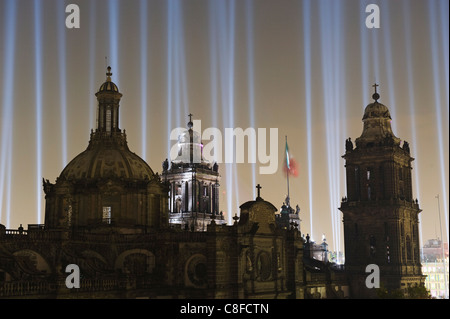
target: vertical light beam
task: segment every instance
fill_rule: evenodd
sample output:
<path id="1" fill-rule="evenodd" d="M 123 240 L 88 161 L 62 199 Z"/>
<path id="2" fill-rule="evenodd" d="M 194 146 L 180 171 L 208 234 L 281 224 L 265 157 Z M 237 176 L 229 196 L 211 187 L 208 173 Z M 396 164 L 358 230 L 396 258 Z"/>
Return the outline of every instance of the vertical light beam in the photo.
<path id="1" fill-rule="evenodd" d="M 303 3 L 303 33 L 304 41 L 303 45 L 304 51 L 304 72 L 305 94 L 306 120 L 307 142 L 308 184 L 308 190 L 310 229 L 310 237 L 313 238 L 313 185 L 312 152 L 313 154 L 312 145 L 313 147 L 312 138 L 312 100 L 311 83 L 312 79 L 311 74 L 311 65 L 312 61 L 311 56 L 311 4 L 310 0 L 305 0 Z"/>
<path id="2" fill-rule="evenodd" d="M 89 40 L 89 61 L 90 67 L 89 88 L 93 89 L 97 86 L 96 80 L 98 61 L 96 61 L 96 25 L 96 2 L 92 0 L 89 4 Z M 97 114 L 96 110 L 97 106 L 96 103 L 96 99 L 90 98 L 89 101 L 89 121 L 91 128 L 97 128 L 97 120 L 94 116 Z M 105 71 L 105 69 L 102 70 Z"/>
<path id="3" fill-rule="evenodd" d="M 186 120 L 186 116 L 190 112 L 188 103 L 187 92 L 186 66 L 185 62 L 184 35 L 182 8 L 182 2 L 178 0 L 169 0 L 167 3 L 167 107 L 168 111 L 167 116 L 167 128 L 169 137 L 172 129 L 179 126 L 182 119 Z M 168 138 L 167 153 L 170 156 L 171 143 L 170 138 Z M 183 121 L 185 126 L 186 121 Z"/>
<path id="4" fill-rule="evenodd" d="M 61 156 L 62 162 L 62 167 L 65 167 L 67 163 L 67 103 L 66 74 L 66 41 L 65 12 L 65 4 L 61 0 L 58 4 L 59 21 L 58 30 L 58 60 L 59 76 L 60 90 L 59 94 L 60 98 L 60 108 L 61 112 L 60 116 L 61 134 L 61 148 L 62 152 Z"/>
<path id="5" fill-rule="evenodd" d="M 342 12 L 339 4 L 335 2 L 329 2 L 321 1 L 319 4 L 321 10 L 320 27 L 322 70 L 323 93 L 325 112 L 327 155 L 329 182 L 329 207 L 331 216 L 333 243 L 338 259 L 341 248 L 341 226 L 340 214 L 337 207 L 341 193 L 340 186 L 340 171 L 341 173 L 340 163 L 335 159 L 340 157 L 341 150 L 339 146 L 342 145 L 343 138 L 342 129 L 346 124 L 341 122 L 345 117 L 345 103 L 340 99 L 342 98 L 340 83 L 345 83 L 345 79 L 344 72 L 342 68 L 344 64 L 342 60 L 343 54 L 341 54 L 342 49 L 341 45 L 342 41 L 341 18 Z"/>
<path id="6" fill-rule="evenodd" d="M 212 83 L 211 93 L 214 109 L 221 109 L 222 117 L 222 127 L 227 128 L 234 128 L 234 51 L 235 1 L 223 2 L 215 2 L 211 1 L 209 4 L 210 22 L 210 56 L 212 67 L 210 72 Z M 221 173 L 225 175 L 226 199 L 226 213 L 228 223 L 232 223 L 233 211 L 239 207 L 238 192 L 237 186 L 233 179 L 237 177 L 236 166 L 231 163 L 225 163 L 223 172 Z M 232 142 L 225 146 L 225 155 L 232 151 Z M 233 194 L 235 194 L 237 208 L 233 207 Z"/>
<path id="7" fill-rule="evenodd" d="M 147 64 L 148 56 L 148 52 L 147 48 L 148 44 L 147 37 L 148 39 L 148 31 L 147 33 L 148 25 L 147 21 L 148 19 L 148 6 L 146 0 L 140 0 L 140 41 L 141 49 L 140 64 L 141 76 L 140 80 L 141 84 L 141 153 L 142 158 L 146 159 L 147 143 L 147 94 L 148 90 L 147 86 L 148 62 Z"/>
<path id="8" fill-rule="evenodd" d="M 15 56 L 16 10 L 16 1 L 10 0 L 6 2 L 3 20 L 4 22 L 3 29 L 5 33 L 3 38 L 4 40 L 3 46 L 5 49 L 3 59 L 4 70 L 3 77 L 2 112 L 1 134 L 0 175 L 0 223 L 5 223 L 6 227 L 10 228 L 11 185 L 12 161 L 13 125 L 13 116 L 14 72 Z"/>
<path id="9" fill-rule="evenodd" d="M 108 1 L 109 8 L 108 6 L 109 13 L 109 47 L 108 58 L 112 62 L 109 62 L 112 68 L 112 72 L 116 74 L 114 81 L 120 89 L 120 76 L 118 76 L 120 68 L 119 61 L 119 51 L 118 44 L 119 38 L 118 27 L 120 23 L 118 14 L 119 8 L 118 0 L 112 0 Z"/>
<path id="10" fill-rule="evenodd" d="M 42 55 L 42 12 L 41 14 L 42 2 L 39 0 L 34 0 L 34 36 L 35 58 L 34 65 L 35 63 L 35 99 L 36 103 L 35 105 L 36 145 L 36 189 L 37 213 L 36 217 L 37 219 L 37 223 L 41 223 L 42 199 L 42 133 L 42 82 L 43 84 L 42 69 L 43 62 Z"/>
<path id="11" fill-rule="evenodd" d="M 403 0 L 404 23 L 405 41 L 405 56 L 407 67 L 408 96 L 409 114 L 416 114 L 416 110 L 414 94 L 414 73 L 412 53 L 413 51 L 411 29 L 411 5 L 409 0 Z M 416 117 L 411 116 L 411 143 L 413 152 L 418 152 L 416 128 L 417 126 L 415 121 Z M 421 194 L 420 188 L 419 169 L 419 162 L 417 157 L 413 156 L 416 160 L 414 172 L 414 194 Z M 420 242 L 423 243 L 422 236 L 422 225 L 421 220 L 422 214 L 419 214 L 419 228 Z M 424 253 L 421 248 L 421 253 Z"/>
<path id="12" fill-rule="evenodd" d="M 247 53 L 247 69 L 248 97 L 250 120 L 250 126 L 255 129 L 255 116 L 254 75 L 254 65 L 253 61 L 254 57 L 253 30 L 253 11 L 252 0 L 246 0 L 245 6 L 246 18 L 246 31 Z M 252 162 L 251 166 L 253 198 L 256 198 L 256 164 Z"/>

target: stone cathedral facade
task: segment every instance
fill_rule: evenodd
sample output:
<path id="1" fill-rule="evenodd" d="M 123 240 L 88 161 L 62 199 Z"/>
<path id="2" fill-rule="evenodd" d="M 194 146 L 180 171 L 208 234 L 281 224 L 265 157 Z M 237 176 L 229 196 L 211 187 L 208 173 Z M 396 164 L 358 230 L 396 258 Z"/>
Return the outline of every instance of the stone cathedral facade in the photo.
<path id="1" fill-rule="evenodd" d="M 98 102 L 97 127 L 91 133 L 87 149 L 74 158 L 63 170 L 55 182 L 43 181 L 46 203 L 44 224 L 9 230 L 0 224 L 0 298 L 294 298 L 298 299 L 321 298 L 350 298 L 371 297 L 364 288 L 364 265 L 376 262 L 382 269 L 382 281 L 394 288 L 421 283 L 420 264 L 418 260 L 417 215 L 421 210 L 411 194 L 411 158 L 406 144 L 401 145 L 390 129 L 388 109 L 376 101 L 367 107 L 364 117 L 364 130 L 355 147 L 348 141 L 345 155 L 347 172 L 348 194 L 341 204 L 344 220 L 346 259 L 345 269 L 328 261 L 326 243 L 315 244 L 301 234 L 298 223 L 279 223 L 280 214 L 275 206 L 263 199 L 264 188 L 258 185 L 258 196 L 242 204 L 239 212 L 234 212 L 233 225 L 227 225 L 220 210 L 218 198 L 220 175 L 217 163 L 207 163 L 201 157 L 201 141 L 195 133 L 190 119 L 187 130 L 180 135 L 178 157 L 164 161 L 161 175 L 153 171 L 145 161 L 128 149 L 126 133 L 119 126 L 119 108 L 122 95 L 111 79 L 112 73 L 109 67 L 107 77 L 96 94 Z M 67 287 L 68 265 L 76 265 L 79 269 L 79 287 Z"/>

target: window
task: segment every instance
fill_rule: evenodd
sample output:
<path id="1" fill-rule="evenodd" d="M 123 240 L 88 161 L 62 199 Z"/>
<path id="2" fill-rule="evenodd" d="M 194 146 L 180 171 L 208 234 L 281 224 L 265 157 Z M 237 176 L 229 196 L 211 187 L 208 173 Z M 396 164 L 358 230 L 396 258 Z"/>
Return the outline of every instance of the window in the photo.
<path id="1" fill-rule="evenodd" d="M 390 263 L 391 259 L 390 261 L 390 248 L 388 244 L 386 247 L 386 262 L 389 263 Z"/>
<path id="2" fill-rule="evenodd" d="M 67 208 L 67 225 L 69 228 L 72 224 L 72 205 L 69 205 Z"/>
<path id="3" fill-rule="evenodd" d="M 111 224 L 111 207 L 103 207 L 103 211 L 102 222 L 107 224 Z"/>
<path id="4" fill-rule="evenodd" d="M 109 106 L 106 112 L 106 131 L 109 132 L 111 131 L 111 110 Z"/>

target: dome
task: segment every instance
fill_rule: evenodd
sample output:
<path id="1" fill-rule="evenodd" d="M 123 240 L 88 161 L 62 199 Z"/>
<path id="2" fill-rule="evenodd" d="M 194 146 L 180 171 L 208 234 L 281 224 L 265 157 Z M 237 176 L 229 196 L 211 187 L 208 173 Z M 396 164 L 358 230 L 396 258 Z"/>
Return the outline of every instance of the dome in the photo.
<path id="1" fill-rule="evenodd" d="M 380 96 L 376 91 L 372 96 L 374 102 L 367 105 L 362 119 L 364 123 L 363 131 L 360 137 L 355 140 L 356 146 L 359 147 L 371 147 L 375 145 L 397 145 L 400 143 L 400 139 L 395 136 L 392 130 L 390 113 L 388 107 L 383 104 L 378 102 Z M 374 85 L 375 89 L 378 85 Z"/>
<path id="2" fill-rule="evenodd" d="M 187 130 L 186 130 L 181 134 L 179 135 L 178 142 L 183 144 L 186 143 L 196 143 L 201 144 L 201 137 L 199 133 L 198 132 L 191 129 Z"/>
<path id="3" fill-rule="evenodd" d="M 375 102 L 370 104 L 366 106 L 363 118 L 363 120 L 370 118 L 384 118 L 391 119 L 390 113 L 388 108 L 384 105 L 376 101 Z"/>
<path id="4" fill-rule="evenodd" d="M 106 73 L 107 77 L 107 79 L 100 87 L 98 92 L 119 92 L 117 85 L 111 81 L 111 77 L 112 75 L 110 66 L 108 66 L 107 70 L 109 71 Z"/>
<path id="5" fill-rule="evenodd" d="M 104 91 L 116 92 L 118 93 L 119 91 L 117 85 L 111 81 L 105 81 L 100 87 L 98 92 L 106 92 Z"/>
<path id="6" fill-rule="evenodd" d="M 152 170 L 144 160 L 134 153 L 125 148 L 115 148 L 95 147 L 97 148 L 88 149 L 77 156 L 66 166 L 60 175 L 60 179 L 67 180 L 98 179 L 111 178 L 118 178 L 134 180 L 143 180 L 150 179 L 154 174 Z"/>

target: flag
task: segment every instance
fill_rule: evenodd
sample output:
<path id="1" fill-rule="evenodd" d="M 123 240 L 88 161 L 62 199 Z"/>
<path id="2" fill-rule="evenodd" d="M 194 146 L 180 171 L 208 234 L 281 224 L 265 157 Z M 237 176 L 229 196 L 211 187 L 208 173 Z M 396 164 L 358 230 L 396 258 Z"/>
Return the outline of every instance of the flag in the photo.
<path id="1" fill-rule="evenodd" d="M 285 171 L 287 175 L 291 175 L 297 178 L 298 174 L 297 164 L 293 157 L 289 154 L 289 149 L 288 144 L 286 139 L 285 153 L 286 152 L 285 157 L 286 155 L 286 160 L 284 164 L 284 171 Z"/>

